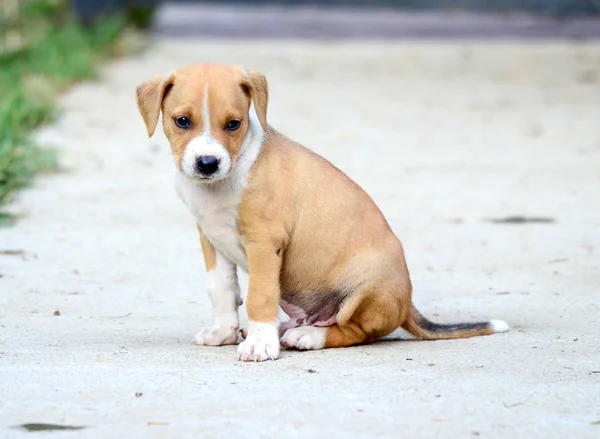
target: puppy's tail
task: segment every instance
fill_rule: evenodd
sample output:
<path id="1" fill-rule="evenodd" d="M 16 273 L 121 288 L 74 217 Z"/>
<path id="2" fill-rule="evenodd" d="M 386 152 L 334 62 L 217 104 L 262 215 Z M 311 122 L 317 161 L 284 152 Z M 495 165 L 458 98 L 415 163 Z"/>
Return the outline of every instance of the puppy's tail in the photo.
<path id="1" fill-rule="evenodd" d="M 425 340 L 435 340 L 465 338 L 477 336 L 488 335 L 501 332 L 507 332 L 509 328 L 508 324 L 501 320 L 493 320 L 482 322 L 465 322 L 450 324 L 445 324 L 435 323 L 427 319 L 412 305 L 408 317 L 401 327 L 417 338 Z"/>

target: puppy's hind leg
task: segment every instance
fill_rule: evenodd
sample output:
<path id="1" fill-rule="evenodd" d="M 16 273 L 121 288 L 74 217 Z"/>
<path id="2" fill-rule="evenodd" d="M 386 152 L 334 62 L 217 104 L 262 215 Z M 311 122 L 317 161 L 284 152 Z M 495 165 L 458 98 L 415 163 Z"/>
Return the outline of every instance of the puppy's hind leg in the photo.
<path id="1" fill-rule="evenodd" d="M 378 338 L 389 334 L 397 328 L 400 317 L 400 309 L 397 298 L 390 294 L 362 293 L 351 298 L 342 307 L 337 315 L 337 321 L 334 325 L 326 327 L 307 326 L 288 329 L 281 339 L 281 344 L 289 349 L 308 350 L 345 347 L 373 341 Z"/>
<path id="2" fill-rule="evenodd" d="M 357 325 L 350 323 L 344 326 L 337 324 L 327 327 L 307 326 L 294 328 L 287 330 L 281 339 L 281 344 L 288 349 L 307 350 L 317 350 L 329 347 L 344 347 L 359 344 L 363 342 L 367 339 L 367 334 Z"/>

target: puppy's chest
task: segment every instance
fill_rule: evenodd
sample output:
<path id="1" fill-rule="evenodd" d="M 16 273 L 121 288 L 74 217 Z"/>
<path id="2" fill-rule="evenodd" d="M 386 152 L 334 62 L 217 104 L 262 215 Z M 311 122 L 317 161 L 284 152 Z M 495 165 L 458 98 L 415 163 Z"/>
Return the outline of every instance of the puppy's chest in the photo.
<path id="1" fill-rule="evenodd" d="M 245 252 L 242 245 L 237 225 L 237 213 L 240 196 L 231 190 L 213 191 L 203 185 L 178 179 L 174 184 L 179 197 L 191 212 L 202 232 L 212 245 L 228 259 L 243 269 L 247 271 L 247 264 Z"/>

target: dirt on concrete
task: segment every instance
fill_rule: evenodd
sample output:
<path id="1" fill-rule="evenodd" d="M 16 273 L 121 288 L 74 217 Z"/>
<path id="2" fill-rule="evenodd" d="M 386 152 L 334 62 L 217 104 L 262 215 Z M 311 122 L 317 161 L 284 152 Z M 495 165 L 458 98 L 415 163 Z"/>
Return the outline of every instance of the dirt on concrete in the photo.
<path id="1" fill-rule="evenodd" d="M 39 179 L 33 188 L 19 194 L 10 210 L 23 216 L 16 226 L 0 230 L 0 437 L 29 437 L 30 426 L 51 426 L 50 435 L 65 434 L 63 428 L 77 428 L 76 437 L 326 437 L 330 438 L 419 437 L 501 437 L 596 438 L 600 430 L 600 44 L 584 43 L 358 42 L 212 42 L 187 38 L 157 40 L 145 54 L 106 66 L 100 82 L 77 86 L 62 98 L 63 117 L 38 135 L 41 141 L 61 149 L 64 172 Z M 191 345 L 192 335 L 212 322 L 202 258 L 193 220 L 172 190 L 170 150 L 162 133 L 149 140 L 134 103 L 134 87 L 145 78 L 202 60 L 241 64 L 265 72 L 271 85 L 270 124 L 331 160 L 371 194 L 404 244 L 415 291 L 414 301 L 426 316 L 441 322 L 491 318 L 506 319 L 513 329 L 508 333 L 463 340 L 428 342 L 406 341 L 401 331 L 373 345 L 313 352 L 285 352 L 277 362 L 244 364 L 237 361 L 235 346 L 216 348 Z"/>

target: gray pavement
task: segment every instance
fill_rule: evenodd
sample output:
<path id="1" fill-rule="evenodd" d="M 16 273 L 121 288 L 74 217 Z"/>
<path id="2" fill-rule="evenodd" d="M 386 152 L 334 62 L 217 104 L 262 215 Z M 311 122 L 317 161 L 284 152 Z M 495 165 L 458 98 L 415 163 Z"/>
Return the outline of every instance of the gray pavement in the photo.
<path id="1" fill-rule="evenodd" d="M 63 117 L 39 134 L 39 139 L 62 150 L 64 173 L 40 178 L 32 189 L 20 193 L 10 209 L 24 218 L 14 227 L 0 229 L 0 438 L 31 437 L 17 426 L 28 423 L 50 423 L 86 427 L 74 432 L 49 432 L 47 436 L 95 438 L 256 437 L 394 438 L 398 437 L 595 438 L 600 434 L 600 262 L 600 46 L 596 43 L 352 42 L 294 42 L 212 41 L 160 38 L 154 42 L 144 55 L 106 65 L 100 82 L 76 86 L 62 98 Z M 210 348 L 191 345 L 191 336 L 212 321 L 202 261 L 193 221 L 171 188 L 169 148 L 162 134 L 148 140 L 133 99 L 135 85 L 148 77 L 187 63 L 211 60 L 245 65 L 265 72 L 271 84 L 270 124 L 333 161 L 373 196 L 404 243 L 415 288 L 415 302 L 425 315 L 440 322 L 499 317 L 513 326 L 509 333 L 463 340 L 431 342 L 405 341 L 401 332 L 373 345 L 314 352 L 284 352 L 280 361 L 257 364 L 237 363 L 235 347 Z M 514 215 L 542 219 L 536 222 L 505 221 Z"/>

